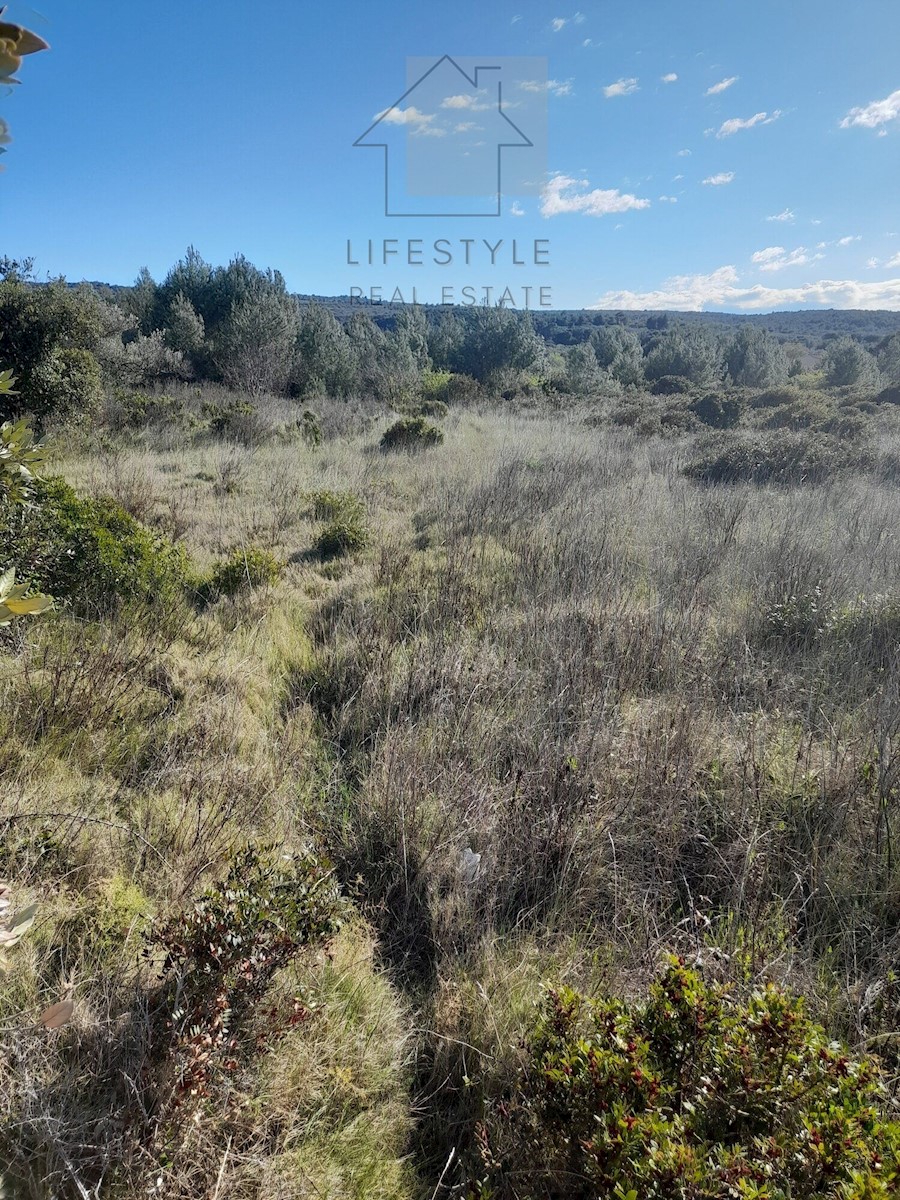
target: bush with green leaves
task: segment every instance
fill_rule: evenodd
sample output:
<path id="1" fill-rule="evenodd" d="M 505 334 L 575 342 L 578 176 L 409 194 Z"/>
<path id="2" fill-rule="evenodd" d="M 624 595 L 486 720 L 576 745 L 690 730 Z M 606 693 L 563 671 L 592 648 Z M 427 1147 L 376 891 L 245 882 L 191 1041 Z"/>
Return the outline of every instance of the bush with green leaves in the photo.
<path id="1" fill-rule="evenodd" d="M 250 846 L 234 855 L 225 878 L 208 889 L 183 912 L 156 927 L 149 939 L 148 956 L 161 957 L 165 1002 L 155 1036 L 168 1043 L 174 1075 L 174 1103 L 206 1097 L 218 1076 L 237 1069 L 242 1049 L 255 1050 L 252 1038 L 245 1047 L 239 1033 L 265 994 L 275 974 L 302 953 L 326 946 L 340 928 L 342 908 L 338 889 L 329 867 L 312 853 L 276 855 L 271 849 Z"/>
<path id="2" fill-rule="evenodd" d="M 817 431 L 813 432 L 790 432 L 777 437 L 737 437 L 724 433 L 700 446 L 698 454 L 684 469 L 689 478 L 708 484 L 756 483 L 789 486 L 820 483 L 850 469 L 870 469 L 875 461 L 869 450 L 847 439 Z"/>
<path id="3" fill-rule="evenodd" d="M 321 422 L 317 413 L 309 409 L 304 409 L 297 423 L 301 438 L 306 446 L 310 449 L 316 449 L 320 447 L 324 439 Z"/>
<path id="4" fill-rule="evenodd" d="M 661 396 L 682 395 L 689 395 L 693 393 L 694 387 L 690 380 L 678 375 L 664 375 L 655 380 L 650 390 L 653 395 Z"/>
<path id="5" fill-rule="evenodd" d="M 756 408 L 775 408 L 792 405 L 803 401 L 805 393 L 796 387 L 782 386 L 767 389 L 755 395 L 751 401 L 751 407 Z"/>
<path id="6" fill-rule="evenodd" d="M 93 409 L 99 401 L 99 371 L 93 354 L 102 333 L 102 304 L 89 288 L 70 289 L 61 281 L 38 286 L 15 279 L 0 281 L 0 362 L 8 363 L 18 379 L 18 390 L 0 400 L 0 417 L 29 414 L 41 425 L 49 420 L 65 419 Z"/>
<path id="7" fill-rule="evenodd" d="M 443 432 L 436 426 L 432 424 L 423 416 L 402 417 L 385 431 L 380 442 L 381 449 L 385 451 L 411 451 L 422 450 L 439 445 L 444 441 Z"/>
<path id="8" fill-rule="evenodd" d="M 358 552 L 366 548 L 370 540 L 369 530 L 363 518 L 345 512 L 329 521 L 316 538 L 315 549 L 322 559 L 331 559 Z"/>
<path id="9" fill-rule="evenodd" d="M 183 399 L 165 394 L 151 394 L 137 390 L 118 389 L 107 403 L 105 411 L 105 425 L 114 432 L 125 430 L 137 431 L 152 426 L 181 427 L 185 421 L 185 411 Z"/>
<path id="10" fill-rule="evenodd" d="M 138 522 L 113 500 L 106 498 L 82 498 L 62 479 L 50 479 L 33 483 L 34 504 L 24 510 L 0 501 L 0 528 L 7 533 L 11 547 L 10 565 L 15 567 L 20 578 L 53 594 L 80 615 L 94 616 L 129 601 L 169 610 L 182 597 L 190 577 L 190 563 L 185 551 Z"/>
<path id="11" fill-rule="evenodd" d="M 274 586 L 283 574 L 284 564 L 271 552 L 262 548 L 250 546 L 237 549 L 227 558 L 214 567 L 205 590 L 213 595 L 231 597 L 253 588 Z"/>
<path id="12" fill-rule="evenodd" d="M 38 444 L 27 421 L 21 418 L 17 421 L 8 421 L 0 425 L 0 529 L 4 508 L 8 516 L 9 533 L 13 533 L 17 507 L 27 503 L 32 495 L 35 478 L 33 469 L 44 457 L 43 447 Z M 35 592 L 30 583 L 16 584 L 16 568 L 4 562 L 0 569 L 0 628 L 8 626 L 16 617 L 41 614 L 52 605 L 52 598 Z M 15 395 L 12 371 L 0 371 L 0 397 Z"/>
<path id="13" fill-rule="evenodd" d="M 733 394 L 709 393 L 695 401 L 691 406 L 691 410 L 701 423 L 713 428 L 728 429 L 736 427 L 740 422 L 743 410 L 742 400 Z"/>
<path id="14" fill-rule="evenodd" d="M 833 340 L 826 350 L 822 364 L 827 384 L 831 387 L 877 386 L 879 379 L 878 365 L 872 354 L 850 336 Z"/>
<path id="15" fill-rule="evenodd" d="M 651 984 L 647 1000 L 631 1004 L 612 998 L 589 998 L 563 987 L 551 992 L 527 1039 L 524 1057 L 505 1095 L 489 1100 L 478 1136 L 473 1196 L 493 1200 L 835 1200 L 886 1200 L 900 1189 L 900 1124 L 885 1117 L 887 1095 L 874 1058 L 852 1056 L 806 1017 L 802 1003 L 770 984 L 742 1001 L 676 960 Z"/>
<path id="16" fill-rule="evenodd" d="M 310 498 L 313 518 L 328 522 L 316 538 L 315 549 L 323 559 L 330 559 L 360 551 L 368 545 L 370 538 L 365 505 L 361 499 L 352 493 L 323 490 L 312 494 Z"/>

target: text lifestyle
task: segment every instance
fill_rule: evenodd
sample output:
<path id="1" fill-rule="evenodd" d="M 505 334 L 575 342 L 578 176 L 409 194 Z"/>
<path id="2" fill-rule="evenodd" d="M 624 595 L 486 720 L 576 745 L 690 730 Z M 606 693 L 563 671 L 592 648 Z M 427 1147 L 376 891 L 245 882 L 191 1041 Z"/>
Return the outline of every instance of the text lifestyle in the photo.
<path id="1" fill-rule="evenodd" d="M 443 268 L 478 265 L 488 267 L 550 267 L 550 242 L 546 238 L 527 241 L 499 239 L 495 242 L 472 238 L 451 239 L 441 238 L 427 244 L 424 239 L 369 239 L 360 247 L 355 247 L 351 239 L 347 239 L 347 265 L 355 267 L 401 265 L 412 267 L 430 264 Z M 503 287 L 494 285 L 465 286 L 457 290 L 454 286 L 442 286 L 440 298 L 429 301 L 443 305 L 523 307 L 528 310 L 534 307 L 552 308 L 551 288 L 546 286 Z M 350 287 L 350 302 L 368 304 L 415 304 L 430 302 L 420 298 L 416 285 L 410 289 L 377 287 Z"/>
<path id="2" fill-rule="evenodd" d="M 424 266 L 427 262 L 440 267 L 481 265 L 522 267 L 529 266 L 550 267 L 550 242 L 545 238 L 528 242 L 500 239 L 494 244 L 486 239 L 445 239 L 441 238 L 427 245 L 423 239 L 369 239 L 362 250 L 355 248 L 351 239 L 347 239 L 347 264 L 351 266 L 388 266 L 398 262 L 410 266 Z"/>

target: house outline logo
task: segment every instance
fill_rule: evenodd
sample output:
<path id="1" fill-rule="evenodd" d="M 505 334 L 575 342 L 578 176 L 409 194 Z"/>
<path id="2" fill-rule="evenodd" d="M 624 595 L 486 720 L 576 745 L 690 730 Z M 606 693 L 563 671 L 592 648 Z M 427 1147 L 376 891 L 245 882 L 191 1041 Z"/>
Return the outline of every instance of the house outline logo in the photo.
<path id="1" fill-rule="evenodd" d="M 472 74 L 463 69 L 453 57 L 445 54 L 434 62 L 403 94 L 395 103 L 378 115 L 369 127 L 352 144 L 353 148 L 382 149 L 384 158 L 384 216 L 389 217 L 498 217 L 502 215 L 503 191 L 502 186 L 504 149 L 534 149 L 535 144 L 508 116 L 503 107 L 503 80 L 497 75 L 503 68 L 499 65 L 484 65 L 475 67 Z M 496 162 L 489 180 L 485 178 L 485 190 L 477 194 L 486 197 L 496 197 L 488 211 L 463 211 L 448 209 L 444 211 L 396 211 L 396 205 L 392 203 L 392 172 L 391 145 L 389 140 L 373 141 L 367 140 L 374 131 L 385 131 L 385 123 L 393 112 L 402 116 L 405 110 L 400 107 L 438 70 L 448 63 L 477 96 L 485 91 L 482 75 L 496 88 L 496 112 L 504 123 L 519 140 L 496 142 Z M 493 103 L 485 106 L 493 111 Z M 394 165 L 393 176 L 399 173 Z"/>

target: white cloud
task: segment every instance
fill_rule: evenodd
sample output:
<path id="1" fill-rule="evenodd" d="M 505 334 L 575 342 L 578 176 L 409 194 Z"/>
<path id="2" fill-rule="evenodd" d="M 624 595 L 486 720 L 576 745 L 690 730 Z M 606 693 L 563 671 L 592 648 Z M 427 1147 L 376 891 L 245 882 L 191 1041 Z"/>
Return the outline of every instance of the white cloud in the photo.
<path id="1" fill-rule="evenodd" d="M 522 20 L 522 15 L 514 15 L 512 19 L 511 24 L 516 24 Z"/>
<path id="2" fill-rule="evenodd" d="M 785 254 L 785 247 L 770 247 L 752 254 L 752 261 L 758 264 L 767 262 L 776 259 Z"/>
<path id="3" fill-rule="evenodd" d="M 735 172 L 723 172 L 703 179 L 702 184 L 706 186 L 722 186 L 730 184 L 735 178 Z"/>
<path id="4" fill-rule="evenodd" d="M 639 82 L 637 78 L 623 78 L 614 83 L 606 86 L 603 89 L 605 98 L 611 98 L 630 95 L 640 89 L 638 86 Z"/>
<path id="5" fill-rule="evenodd" d="M 560 32 L 568 23 L 568 18 L 556 18 L 551 22 L 551 26 L 554 32 Z"/>
<path id="6" fill-rule="evenodd" d="M 488 111 L 492 106 L 476 96 L 468 94 L 461 94 L 447 97 L 441 102 L 441 107 L 445 109 L 475 111 Z"/>
<path id="7" fill-rule="evenodd" d="M 624 291 L 611 291 L 601 296 L 593 307 L 628 310 L 655 309 L 702 311 L 710 307 L 761 311 L 808 306 L 867 309 L 900 309 L 900 279 L 874 282 L 823 280 L 788 288 L 770 288 L 761 284 L 743 285 L 734 266 L 725 266 L 707 275 L 678 276 L 668 280 L 656 291 L 644 293 Z"/>
<path id="8" fill-rule="evenodd" d="M 678 75 L 673 72 L 662 76 L 661 79 L 663 83 L 669 84 L 674 83 L 678 81 Z"/>
<path id="9" fill-rule="evenodd" d="M 891 269 L 900 268 L 900 253 L 896 255 L 884 264 L 887 268 Z"/>
<path id="10" fill-rule="evenodd" d="M 796 214 L 788 208 L 787 208 L 780 213 L 765 218 L 769 222 L 794 222 Z"/>
<path id="11" fill-rule="evenodd" d="M 576 213 L 596 217 L 638 209 L 644 209 L 650 206 L 650 201 L 613 189 L 591 189 L 588 180 L 579 180 L 557 173 L 544 187 L 541 203 L 541 215 L 547 218 L 559 215 Z"/>
<path id="12" fill-rule="evenodd" d="M 406 125 L 423 128 L 435 120 L 434 114 L 424 114 L 413 105 L 404 110 L 393 107 L 375 115 L 375 120 L 383 120 L 389 124 Z"/>
<path id="13" fill-rule="evenodd" d="M 676 197 L 666 195 L 662 195 L 658 198 L 661 203 L 665 203 L 674 204 L 678 203 L 678 198 Z"/>
<path id="14" fill-rule="evenodd" d="M 778 120 L 782 114 L 780 110 L 776 110 L 772 113 L 761 112 L 748 119 L 733 118 L 723 123 L 716 135 L 720 139 L 732 136 L 741 131 L 753 128 L 758 125 L 768 125 Z"/>
<path id="15" fill-rule="evenodd" d="M 468 132 L 481 130 L 483 127 L 479 126 L 476 122 L 459 122 L 454 128 L 454 133 L 463 134 Z"/>
<path id="16" fill-rule="evenodd" d="M 517 202 L 514 201 L 510 209 L 510 215 L 517 218 L 524 217 L 526 214 L 524 208 Z"/>
<path id="17" fill-rule="evenodd" d="M 900 90 L 894 92 L 884 100 L 874 102 L 866 106 L 853 108 L 841 122 L 841 128 L 861 127 L 874 129 L 900 118 Z"/>
<path id="18" fill-rule="evenodd" d="M 860 234 L 855 236 L 846 236 L 837 240 L 836 245 L 844 247 L 863 240 Z"/>
<path id="19" fill-rule="evenodd" d="M 563 81 L 551 80 L 544 81 L 534 80 L 520 81 L 519 87 L 523 90 L 533 93 L 546 92 L 558 97 L 572 95 L 572 80 Z"/>
<path id="20" fill-rule="evenodd" d="M 706 90 L 705 96 L 711 96 L 721 94 L 732 86 L 738 81 L 739 76 L 724 79 Z"/>
<path id="21" fill-rule="evenodd" d="M 811 256 L 805 247 L 801 247 L 789 252 L 783 247 L 769 247 L 753 254 L 751 260 L 755 264 L 759 266 L 760 270 L 768 272 L 776 272 L 787 268 L 805 265 L 810 262 L 821 259 L 824 255 L 818 254 Z"/>
<path id="22" fill-rule="evenodd" d="M 867 269 L 874 270 L 878 268 L 880 264 L 880 260 L 876 257 L 872 257 L 867 260 Z"/>

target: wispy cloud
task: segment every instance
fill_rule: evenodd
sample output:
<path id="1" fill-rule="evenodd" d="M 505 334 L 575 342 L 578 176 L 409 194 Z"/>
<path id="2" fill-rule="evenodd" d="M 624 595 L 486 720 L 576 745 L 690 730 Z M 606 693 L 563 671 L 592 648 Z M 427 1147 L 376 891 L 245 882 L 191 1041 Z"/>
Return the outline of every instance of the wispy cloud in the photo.
<path id="1" fill-rule="evenodd" d="M 578 180 L 559 173 L 550 179 L 543 190 L 540 210 L 543 217 L 548 218 L 565 214 L 578 214 L 597 217 L 634 210 L 647 209 L 651 201 L 612 189 L 591 189 L 588 180 Z"/>
<path id="2" fill-rule="evenodd" d="M 716 134 L 717 138 L 722 139 L 732 136 L 741 131 L 750 129 L 760 125 L 768 125 L 778 120 L 782 114 L 781 110 L 776 110 L 772 113 L 760 112 L 747 119 L 734 118 L 725 121 Z"/>
<path id="3" fill-rule="evenodd" d="M 838 239 L 835 244 L 842 247 L 845 247 L 862 240 L 862 235 L 850 235 Z"/>
<path id="4" fill-rule="evenodd" d="M 805 265 L 822 258 L 823 254 L 810 255 L 805 247 L 799 247 L 792 251 L 788 251 L 782 246 L 766 248 L 753 254 L 750 260 L 763 271 L 770 272 L 776 272 L 787 268 Z"/>
<path id="5" fill-rule="evenodd" d="M 672 72 L 664 75 L 660 78 L 663 83 L 670 84 L 674 83 L 678 81 L 678 77 L 677 73 Z"/>
<path id="6" fill-rule="evenodd" d="M 612 98 L 630 95 L 639 90 L 639 80 L 636 78 L 622 78 L 612 84 L 608 85 L 603 88 L 605 98 Z"/>
<path id="7" fill-rule="evenodd" d="M 720 94 L 724 92 L 734 85 L 739 79 L 738 75 L 724 79 L 708 88 L 705 93 L 706 97 Z"/>
<path id="8" fill-rule="evenodd" d="M 424 114 L 413 105 L 404 110 L 393 107 L 375 115 L 375 120 L 382 120 L 389 124 L 408 125 L 413 127 L 424 128 L 435 120 L 435 114 Z"/>
<path id="9" fill-rule="evenodd" d="M 562 81 L 552 80 L 541 81 L 537 80 L 524 80 L 519 85 L 522 90 L 533 93 L 539 93 L 546 92 L 557 97 L 572 95 L 573 80 Z"/>
<path id="10" fill-rule="evenodd" d="M 510 211 L 510 215 L 517 218 L 524 217 L 526 214 L 524 208 L 516 200 L 511 206 Z"/>
<path id="11" fill-rule="evenodd" d="M 735 172 L 722 172 L 703 179 L 702 184 L 705 186 L 713 186 L 718 187 L 730 184 L 736 177 Z"/>
<path id="12" fill-rule="evenodd" d="M 678 276 L 666 280 L 658 290 L 649 292 L 611 291 L 601 296 L 593 307 L 625 310 L 656 309 L 695 311 L 717 308 L 764 311 L 808 306 L 867 309 L 900 309 L 900 279 L 877 282 L 865 282 L 854 280 L 821 280 L 792 287 L 772 288 L 761 284 L 743 285 L 735 266 L 725 266 L 709 274 Z"/>
<path id="13" fill-rule="evenodd" d="M 551 22 L 551 27 L 554 32 L 561 32 L 568 24 L 577 25 L 583 24 L 586 18 L 583 13 L 577 12 L 571 17 L 560 17 L 554 18 Z"/>
<path id="14" fill-rule="evenodd" d="M 689 149 L 683 149 L 678 152 L 678 157 L 689 157 L 692 155 L 692 151 Z"/>
<path id="15" fill-rule="evenodd" d="M 466 94 L 460 94 L 447 97 L 441 102 L 441 108 L 455 110 L 465 110 L 474 112 L 487 111 L 493 106 L 474 95 Z"/>
<path id="16" fill-rule="evenodd" d="M 674 204 L 678 203 L 678 198 L 676 197 L 665 195 L 661 195 L 658 200 L 662 203 Z"/>
<path id="17" fill-rule="evenodd" d="M 765 219 L 769 222 L 776 222 L 791 223 L 795 221 L 796 215 L 793 210 L 787 208 L 780 213 L 770 216 Z"/>
<path id="18" fill-rule="evenodd" d="M 873 102 L 866 106 L 853 108 L 841 122 L 841 128 L 861 127 L 875 129 L 900 118 L 900 89 L 883 100 Z"/>
<path id="19" fill-rule="evenodd" d="M 900 253 L 899 253 L 886 262 L 885 265 L 888 269 L 900 268 Z"/>

